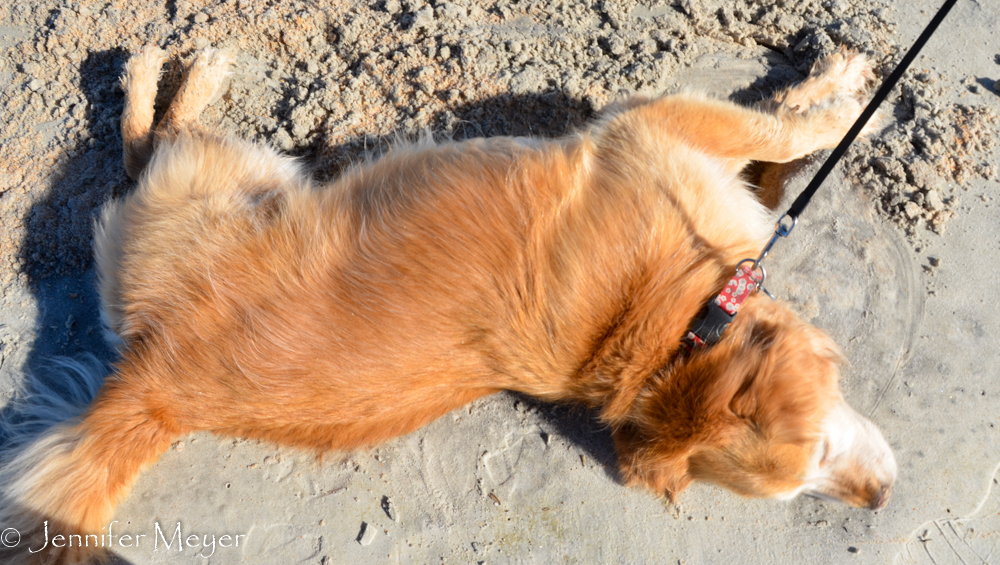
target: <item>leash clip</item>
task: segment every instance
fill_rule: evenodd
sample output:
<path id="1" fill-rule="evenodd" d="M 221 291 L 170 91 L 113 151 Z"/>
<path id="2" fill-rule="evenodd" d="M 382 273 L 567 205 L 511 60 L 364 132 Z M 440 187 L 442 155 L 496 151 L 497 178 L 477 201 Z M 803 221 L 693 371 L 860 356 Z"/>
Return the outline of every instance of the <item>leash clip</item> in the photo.
<path id="1" fill-rule="evenodd" d="M 772 299 L 776 298 L 762 285 L 766 279 L 766 271 L 761 263 L 769 253 L 772 247 L 779 238 L 786 237 L 792 232 L 797 223 L 797 217 L 794 216 L 790 217 L 790 224 L 786 219 L 790 216 L 786 212 L 777 220 L 775 230 L 770 239 L 761 252 L 759 256 L 755 260 L 749 259 L 743 261 L 737 266 L 749 261 L 753 263 L 751 267 L 752 270 L 760 269 L 761 277 L 757 287 Z"/>
<path id="2" fill-rule="evenodd" d="M 775 231 L 756 260 L 754 260 L 754 268 L 756 268 L 760 263 L 769 253 L 775 242 L 781 237 L 787 237 L 793 230 L 797 223 L 797 217 L 792 217 L 789 224 L 783 223 L 788 216 L 786 212 L 777 220 Z"/>

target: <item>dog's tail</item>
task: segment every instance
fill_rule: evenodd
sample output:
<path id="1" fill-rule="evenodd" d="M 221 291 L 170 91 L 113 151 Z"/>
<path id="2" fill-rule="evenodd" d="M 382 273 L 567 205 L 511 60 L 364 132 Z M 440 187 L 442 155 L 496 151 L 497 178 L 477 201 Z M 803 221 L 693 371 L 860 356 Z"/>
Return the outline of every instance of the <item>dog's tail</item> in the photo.
<path id="1" fill-rule="evenodd" d="M 68 390 L 57 391 L 38 385 L 8 427 L 12 432 L 6 443 L 13 446 L 0 465 L 0 563 L 86 563 L 101 561 L 109 555 L 110 536 L 105 536 L 115 506 L 124 497 L 142 468 L 156 459 L 178 434 L 153 415 L 142 412 L 144 403 L 133 394 L 128 394 L 119 375 L 112 375 L 98 392 L 97 387 L 104 374 L 102 365 L 92 360 L 85 362 L 63 360 L 59 362 L 64 372 L 76 377 Z M 84 412 L 79 401 L 95 394 L 97 398 Z"/>

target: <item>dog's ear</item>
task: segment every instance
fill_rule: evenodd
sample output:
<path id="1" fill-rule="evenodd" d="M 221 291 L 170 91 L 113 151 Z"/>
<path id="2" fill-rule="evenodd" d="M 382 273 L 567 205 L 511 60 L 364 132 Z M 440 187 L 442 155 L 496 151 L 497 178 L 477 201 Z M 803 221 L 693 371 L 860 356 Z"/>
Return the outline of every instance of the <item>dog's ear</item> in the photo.
<path id="1" fill-rule="evenodd" d="M 663 442 L 644 437 L 635 425 L 628 423 L 616 428 L 613 433 L 623 483 L 627 486 L 642 485 L 659 495 L 668 497 L 671 502 L 676 502 L 677 496 L 687 488 L 693 480 L 689 473 L 689 458 L 694 450 L 689 446 L 667 445 Z"/>
<path id="2" fill-rule="evenodd" d="M 791 319 L 780 324 L 767 320 L 746 324 L 741 341 L 742 349 L 736 358 L 747 362 L 743 370 L 729 371 L 720 380 L 719 393 L 715 399 L 716 406 L 725 405 L 731 415 L 753 421 L 774 439 L 781 437 L 784 441 L 801 441 L 803 432 L 815 427 L 815 423 L 810 420 L 826 404 L 831 391 L 835 391 L 841 358 L 836 346 L 824 332 L 792 318 L 789 312 L 785 317 Z"/>

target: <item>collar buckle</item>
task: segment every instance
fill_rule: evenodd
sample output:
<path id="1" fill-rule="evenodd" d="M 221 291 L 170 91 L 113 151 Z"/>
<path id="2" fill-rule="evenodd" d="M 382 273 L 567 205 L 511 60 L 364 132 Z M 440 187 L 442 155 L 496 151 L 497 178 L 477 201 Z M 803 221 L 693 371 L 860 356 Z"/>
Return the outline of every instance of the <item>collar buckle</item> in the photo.
<path id="1" fill-rule="evenodd" d="M 712 345 L 720 340 L 724 331 L 733 320 L 743 302 L 752 294 L 761 288 L 767 273 L 757 259 L 744 259 L 737 265 L 735 273 L 721 292 L 706 303 L 695 317 L 681 342 L 690 349 Z"/>

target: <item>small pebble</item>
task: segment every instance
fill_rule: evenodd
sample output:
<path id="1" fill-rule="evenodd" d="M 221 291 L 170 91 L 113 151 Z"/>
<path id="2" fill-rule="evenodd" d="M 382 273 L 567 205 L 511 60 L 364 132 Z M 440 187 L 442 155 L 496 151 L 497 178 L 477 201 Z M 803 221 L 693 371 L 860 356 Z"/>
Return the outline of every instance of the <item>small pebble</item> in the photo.
<path id="1" fill-rule="evenodd" d="M 925 196 L 925 206 L 930 210 L 940 210 L 944 209 L 944 203 L 938 191 L 934 189 L 930 189 Z"/>
<path id="2" fill-rule="evenodd" d="M 609 44 L 610 50 L 613 55 L 621 55 L 626 52 L 627 48 L 625 41 L 619 35 L 613 35 L 609 40 Z"/>
<path id="3" fill-rule="evenodd" d="M 381 500 L 381 507 L 388 517 L 393 521 L 397 521 L 397 516 L 396 511 L 391 499 L 387 496 L 383 496 Z"/>
<path id="4" fill-rule="evenodd" d="M 358 543 L 364 546 L 370 545 L 374 540 L 377 535 L 377 529 L 372 525 L 365 522 L 362 522 L 359 533 L 356 539 Z"/>

